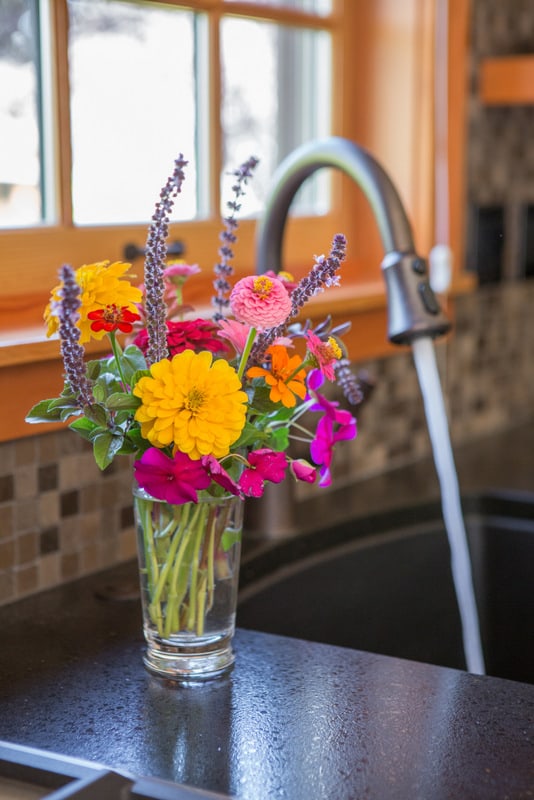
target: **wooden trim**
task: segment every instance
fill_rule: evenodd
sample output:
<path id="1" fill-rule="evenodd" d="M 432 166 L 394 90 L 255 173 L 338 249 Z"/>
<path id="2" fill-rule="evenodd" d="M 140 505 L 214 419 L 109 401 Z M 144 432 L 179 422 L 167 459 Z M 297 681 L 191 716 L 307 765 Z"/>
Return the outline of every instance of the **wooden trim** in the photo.
<path id="1" fill-rule="evenodd" d="M 449 69 L 448 92 L 448 165 L 450 246 L 452 250 L 454 263 L 453 267 L 455 276 L 461 275 L 465 270 L 465 236 L 467 173 L 465 168 L 468 83 L 468 67 L 470 0 L 449 0 L 449 46 L 448 55 Z"/>
<path id="2" fill-rule="evenodd" d="M 483 59 L 480 66 L 480 76 L 479 95 L 482 103 L 488 105 L 513 105 L 534 104 L 534 55 L 525 55 Z"/>
<path id="3" fill-rule="evenodd" d="M 72 159 L 71 121 L 70 116 L 70 86 L 68 53 L 69 19 L 67 4 L 67 0 L 56 0 L 52 5 L 52 14 L 53 46 L 56 57 L 54 64 L 55 102 L 57 109 L 55 129 L 56 142 L 57 186 L 57 202 L 60 224 L 66 226 L 73 226 L 71 189 Z"/>

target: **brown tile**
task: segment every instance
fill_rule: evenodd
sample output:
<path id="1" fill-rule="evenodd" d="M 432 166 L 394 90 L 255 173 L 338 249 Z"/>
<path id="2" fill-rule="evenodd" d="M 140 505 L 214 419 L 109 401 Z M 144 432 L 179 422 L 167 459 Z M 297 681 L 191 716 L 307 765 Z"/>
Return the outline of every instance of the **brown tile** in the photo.
<path id="1" fill-rule="evenodd" d="M 58 553 L 52 553 L 44 556 L 38 561 L 39 583 L 39 588 L 44 589 L 59 585 L 60 581 L 60 557 Z"/>
<path id="2" fill-rule="evenodd" d="M 28 533 L 18 535 L 16 541 L 16 565 L 22 565 L 34 561 L 39 555 L 39 536 L 37 532 L 33 531 Z"/>
<path id="3" fill-rule="evenodd" d="M 18 502 L 15 506 L 15 530 L 19 532 L 37 529 L 39 524 L 39 504 L 37 499 L 30 499 L 32 500 Z"/>
<path id="4" fill-rule="evenodd" d="M 99 558 L 99 549 L 96 543 L 92 542 L 89 546 L 83 549 L 80 553 L 80 558 L 81 574 L 86 574 L 95 570 L 101 566 L 101 562 Z"/>
<path id="5" fill-rule="evenodd" d="M 12 601 L 15 597 L 15 583 L 13 570 L 9 569 L 4 571 L 0 570 L 0 604 Z"/>
<path id="6" fill-rule="evenodd" d="M 37 477 L 35 465 L 31 464 L 16 469 L 14 473 L 14 482 L 15 498 L 20 499 L 24 498 L 35 497 L 37 493 Z"/>
<path id="7" fill-rule="evenodd" d="M 39 463 L 44 465 L 57 462 L 59 454 L 58 443 L 58 436 L 63 435 L 65 433 L 53 432 L 52 433 L 39 436 L 37 444 L 38 452 L 38 459 Z"/>
<path id="8" fill-rule="evenodd" d="M 80 548 L 79 520 L 77 516 L 62 519 L 59 525 L 59 548 L 62 554 L 64 553 L 77 552 Z"/>
<path id="9" fill-rule="evenodd" d="M 78 514 L 79 510 L 79 494 L 77 490 L 71 491 L 60 493 L 60 515 L 62 518 Z"/>
<path id="10" fill-rule="evenodd" d="M 43 492 L 56 490 L 58 487 L 58 463 L 52 463 L 38 467 L 38 486 L 39 492 Z"/>
<path id="11" fill-rule="evenodd" d="M 7 502 L 13 500 L 15 495 L 15 491 L 14 486 L 15 486 L 13 473 L 6 475 L 0 475 L 0 503 Z"/>
<path id="12" fill-rule="evenodd" d="M 39 496 L 38 507 L 39 526 L 43 528 L 51 527 L 58 524 L 60 517 L 59 493 L 55 491 L 43 493 Z"/>
<path id="13" fill-rule="evenodd" d="M 62 554 L 60 563 L 61 575 L 62 580 L 71 580 L 77 577 L 80 573 L 80 557 L 79 553 L 70 553 L 66 554 Z"/>
<path id="14" fill-rule="evenodd" d="M 37 460 L 37 449 L 35 437 L 27 437 L 29 438 L 18 440 L 15 444 L 15 454 L 14 458 L 15 462 L 15 466 L 20 466 L 28 464 L 35 464 Z"/>
<path id="15" fill-rule="evenodd" d="M 54 526 L 41 531 L 39 539 L 39 548 L 41 556 L 49 553 L 56 552 L 59 548 L 59 530 L 57 526 Z"/>
<path id="16" fill-rule="evenodd" d="M 0 507 L 0 540 L 12 536 L 14 531 L 14 508 L 13 504 L 6 504 L 1 506 Z"/>
<path id="17" fill-rule="evenodd" d="M 9 541 L 0 542 L 0 571 L 12 568 L 15 562 L 15 544 L 13 540 L 7 540 Z"/>
<path id="18" fill-rule="evenodd" d="M 101 506 L 101 488 L 100 484 L 92 484 L 81 487 L 79 491 L 79 499 L 80 513 L 84 514 L 99 509 Z"/>
<path id="19" fill-rule="evenodd" d="M 37 564 L 32 564 L 18 568 L 14 573 L 14 577 L 17 596 L 22 596 L 34 593 L 39 590 L 39 570 Z"/>
<path id="20" fill-rule="evenodd" d="M 80 520 L 80 538 L 82 548 L 84 548 L 92 543 L 95 543 L 99 537 L 102 524 L 101 514 L 98 510 L 93 512 L 81 515 Z"/>

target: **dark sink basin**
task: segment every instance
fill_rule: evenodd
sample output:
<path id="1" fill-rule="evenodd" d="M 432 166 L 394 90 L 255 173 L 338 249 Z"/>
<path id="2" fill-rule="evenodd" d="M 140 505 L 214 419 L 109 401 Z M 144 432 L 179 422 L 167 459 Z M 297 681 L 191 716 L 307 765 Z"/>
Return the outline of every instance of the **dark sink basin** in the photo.
<path id="1" fill-rule="evenodd" d="M 449 547 L 439 504 L 431 504 L 359 519 L 266 546 L 260 552 L 243 559 L 237 620 L 238 626 L 465 670 L 460 620 L 450 569 Z M 534 494 L 493 493 L 462 499 L 470 550 L 487 674 L 534 684 Z"/>

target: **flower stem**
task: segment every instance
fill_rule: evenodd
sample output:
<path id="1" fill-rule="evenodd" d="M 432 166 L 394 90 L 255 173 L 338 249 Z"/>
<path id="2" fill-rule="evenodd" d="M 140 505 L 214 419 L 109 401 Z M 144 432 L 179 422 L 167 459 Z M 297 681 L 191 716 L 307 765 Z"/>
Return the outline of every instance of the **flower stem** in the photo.
<path id="1" fill-rule="evenodd" d="M 111 331 L 109 334 L 109 337 L 114 358 L 124 390 L 128 385 L 125 379 L 122 367 L 121 358 L 122 354 L 122 350 L 117 340 L 115 331 Z"/>

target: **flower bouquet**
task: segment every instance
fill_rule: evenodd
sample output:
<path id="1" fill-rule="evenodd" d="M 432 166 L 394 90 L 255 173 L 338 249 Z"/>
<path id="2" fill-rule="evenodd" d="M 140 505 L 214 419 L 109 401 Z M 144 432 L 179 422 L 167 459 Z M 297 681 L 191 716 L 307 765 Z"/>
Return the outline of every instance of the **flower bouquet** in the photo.
<path id="1" fill-rule="evenodd" d="M 328 486 L 334 445 L 357 436 L 354 415 L 321 392 L 324 381 L 337 382 L 352 405 L 362 400 L 358 382 L 350 369 L 341 336 L 348 326 L 332 327 L 329 319 L 314 329 L 309 322 L 299 323 L 300 310 L 313 295 L 339 282 L 338 270 L 345 257 L 345 236 L 335 236 L 329 256 L 316 257 L 309 274 L 296 283 L 288 273 L 252 275 L 231 283 L 240 198 L 257 162 L 252 158 L 234 172 L 233 199 L 228 205 L 215 272 L 212 318 L 191 318 L 192 309 L 183 302 L 184 284 L 200 270 L 196 265 L 166 262 L 166 244 L 170 214 L 184 179 L 185 160 L 180 156 L 160 195 L 148 232 L 143 285 L 137 286 L 128 278 L 129 264 L 102 262 L 74 268 L 64 264 L 45 313 L 48 336 L 58 333 L 66 378 L 60 396 L 37 403 L 27 415 L 28 422 L 69 421 L 69 427 L 92 444 L 95 461 L 104 470 L 119 454 L 133 457 L 134 495 L 145 637 L 147 641 L 146 666 L 156 674 L 188 680 L 218 675 L 231 665 L 244 498 L 262 496 L 267 482 L 280 483 L 288 474 L 297 480 Z M 85 362 L 84 342 L 109 337 L 110 356 Z M 291 439 L 309 442 L 309 459 L 291 457 Z"/>

